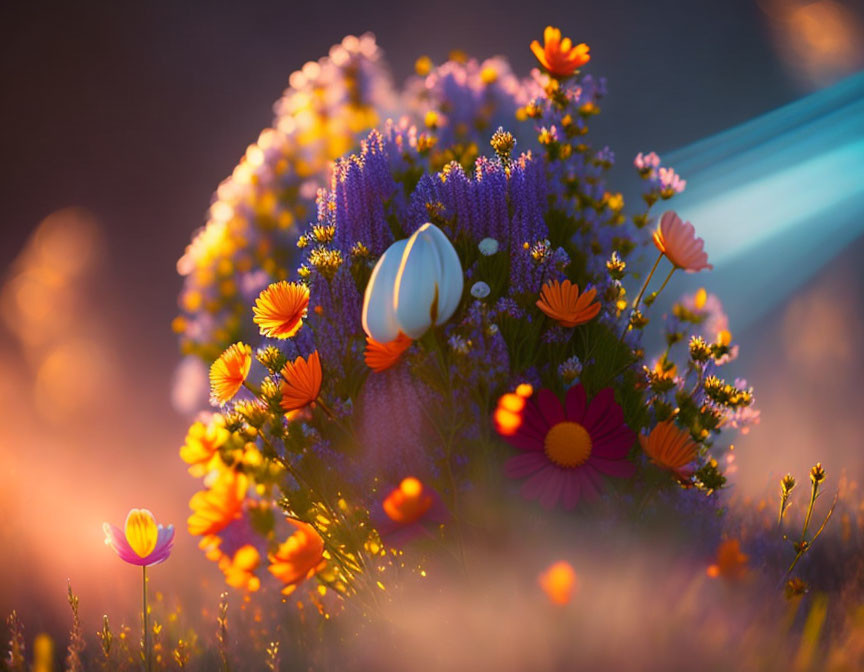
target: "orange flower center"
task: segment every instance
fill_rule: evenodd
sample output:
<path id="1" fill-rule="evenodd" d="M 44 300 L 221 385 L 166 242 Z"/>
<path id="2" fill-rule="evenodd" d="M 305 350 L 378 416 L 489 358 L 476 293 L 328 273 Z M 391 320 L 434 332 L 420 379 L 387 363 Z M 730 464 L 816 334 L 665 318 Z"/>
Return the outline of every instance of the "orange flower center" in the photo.
<path id="1" fill-rule="evenodd" d="M 587 431 L 580 423 L 566 421 L 554 425 L 547 433 L 544 444 L 546 456 L 554 463 L 563 468 L 571 468 L 579 466 L 586 462 L 591 453 L 592 445 L 591 437 Z"/>

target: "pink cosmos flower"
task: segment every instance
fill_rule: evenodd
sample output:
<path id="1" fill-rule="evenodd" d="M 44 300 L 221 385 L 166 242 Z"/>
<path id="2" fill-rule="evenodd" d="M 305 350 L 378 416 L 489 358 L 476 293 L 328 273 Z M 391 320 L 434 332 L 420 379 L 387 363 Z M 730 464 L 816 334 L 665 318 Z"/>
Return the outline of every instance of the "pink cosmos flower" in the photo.
<path id="1" fill-rule="evenodd" d="M 650 175 L 660 164 L 660 158 L 654 151 L 647 154 L 641 152 L 637 154 L 634 160 L 634 165 L 639 172 L 644 175 Z"/>
<path id="2" fill-rule="evenodd" d="M 499 402 L 494 419 L 496 429 L 503 438 L 523 453 L 509 459 L 505 466 L 506 474 L 512 478 L 528 478 L 520 490 L 525 498 L 538 500 L 544 508 L 551 508 L 560 502 L 565 510 L 574 508 L 581 499 L 589 500 L 597 497 L 602 489 L 602 475 L 626 478 L 633 475 L 635 467 L 626 457 L 637 436 L 625 424 L 621 407 L 615 402 L 613 390 L 609 387 L 602 390 L 588 403 L 584 386 L 577 384 L 569 389 L 563 406 L 553 391 L 541 388 L 531 399 L 515 394 L 505 394 Z"/>
<path id="3" fill-rule="evenodd" d="M 164 562 L 170 555 L 174 539 L 174 528 L 172 524 L 165 527 L 156 524 L 154 516 L 148 509 L 133 509 L 128 512 L 123 531 L 107 522 L 102 525 L 106 536 L 105 543 L 111 547 L 121 559 L 130 564 L 146 567 Z"/>
<path id="4" fill-rule="evenodd" d="M 660 167 L 657 172 L 661 191 L 661 195 L 665 198 L 669 198 L 676 194 L 683 192 L 686 186 L 686 180 L 683 180 L 671 167 Z"/>
<path id="5" fill-rule="evenodd" d="M 695 235 L 695 230 L 691 222 L 683 222 L 679 216 L 673 211 L 667 211 L 662 215 L 659 227 L 652 237 L 658 250 L 665 255 L 676 266 L 690 272 L 696 272 L 706 269 L 713 269 L 712 265 L 708 264 L 708 257 L 704 249 L 704 241 Z"/>

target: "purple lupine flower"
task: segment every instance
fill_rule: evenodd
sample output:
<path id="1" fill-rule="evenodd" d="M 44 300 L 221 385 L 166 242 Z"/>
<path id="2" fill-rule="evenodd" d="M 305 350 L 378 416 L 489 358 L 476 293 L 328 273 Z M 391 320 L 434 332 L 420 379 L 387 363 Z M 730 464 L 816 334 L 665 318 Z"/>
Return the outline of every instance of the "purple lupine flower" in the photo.
<path id="1" fill-rule="evenodd" d="M 338 160 L 334 165 L 330 189 L 333 199 L 328 205 L 328 212 L 324 213 L 326 220 L 335 226 L 334 246 L 345 254 L 351 250 L 355 244 L 361 243 L 374 255 L 380 255 L 394 241 L 386 218 L 385 203 L 396 192 L 396 184 L 392 176 L 384 139 L 378 131 L 372 131 L 362 144 L 360 153 Z M 319 206 L 319 218 L 322 213 Z"/>

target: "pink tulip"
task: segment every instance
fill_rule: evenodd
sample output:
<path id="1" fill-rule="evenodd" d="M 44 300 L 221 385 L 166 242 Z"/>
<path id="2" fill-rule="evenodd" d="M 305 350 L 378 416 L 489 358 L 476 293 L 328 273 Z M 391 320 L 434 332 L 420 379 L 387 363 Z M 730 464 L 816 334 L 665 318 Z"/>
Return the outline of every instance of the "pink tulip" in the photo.
<path id="1" fill-rule="evenodd" d="M 111 547 L 121 559 L 130 564 L 145 567 L 155 565 L 165 561 L 169 556 L 174 542 L 174 529 L 172 524 L 165 527 L 156 524 L 153 514 L 148 509 L 131 509 L 127 516 L 123 530 L 108 523 L 103 523 L 103 529 L 106 535 L 105 543 Z"/>

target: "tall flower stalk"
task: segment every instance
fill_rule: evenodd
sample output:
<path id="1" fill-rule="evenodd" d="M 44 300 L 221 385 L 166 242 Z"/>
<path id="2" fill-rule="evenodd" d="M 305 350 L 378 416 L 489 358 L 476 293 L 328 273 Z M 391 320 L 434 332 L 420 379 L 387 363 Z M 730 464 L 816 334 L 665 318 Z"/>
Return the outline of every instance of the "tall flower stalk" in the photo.
<path id="1" fill-rule="evenodd" d="M 142 620 L 143 626 L 142 649 L 142 655 L 147 672 L 152 672 L 152 662 L 151 649 L 149 643 L 148 605 L 147 574 L 147 569 L 146 565 L 142 567 Z"/>
<path id="2" fill-rule="evenodd" d="M 132 509 L 128 512 L 123 531 L 107 522 L 102 525 L 106 536 L 105 543 L 111 547 L 121 559 L 130 564 L 142 567 L 142 626 L 141 653 L 146 672 L 152 672 L 152 653 L 150 644 L 147 575 L 147 567 L 164 562 L 169 556 L 174 542 L 174 529 L 172 524 L 165 527 L 157 523 L 152 513 L 146 509 Z"/>

